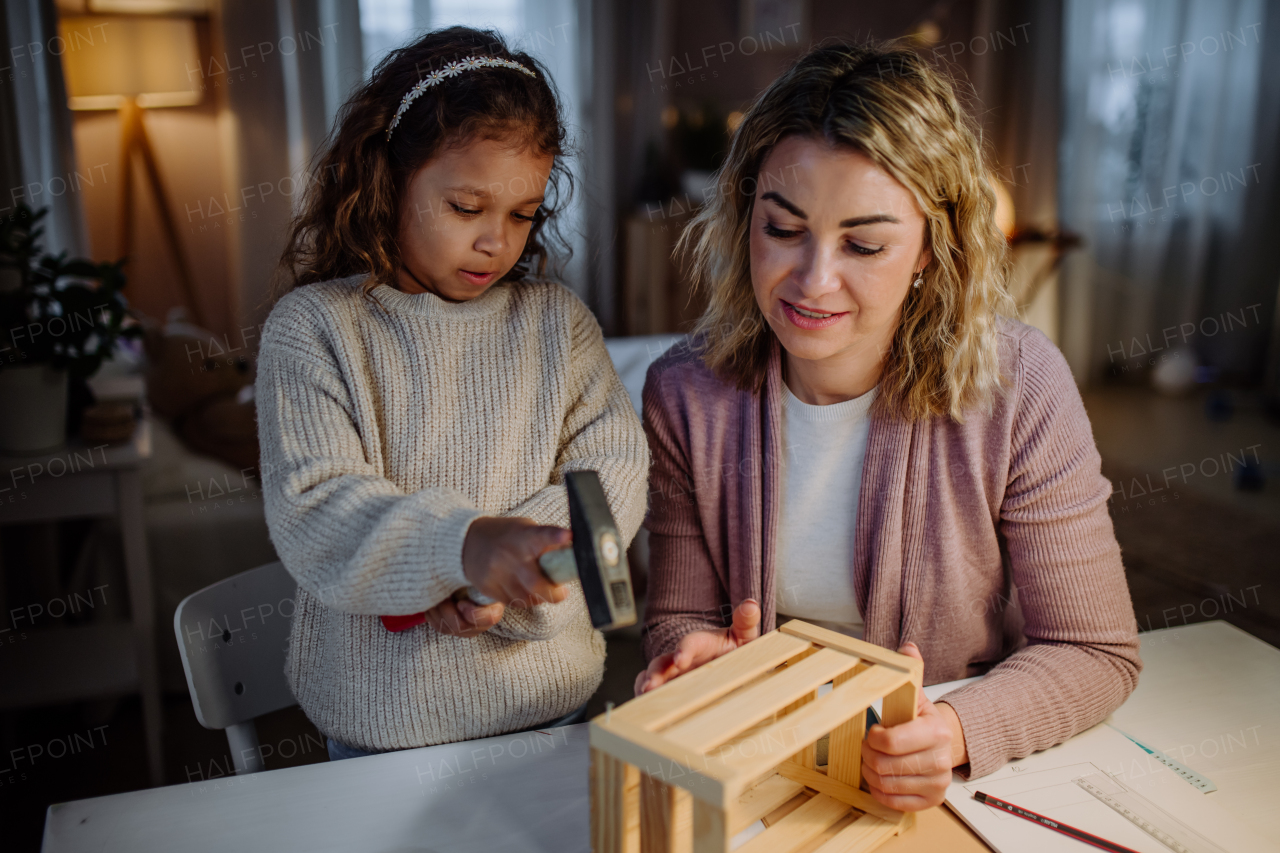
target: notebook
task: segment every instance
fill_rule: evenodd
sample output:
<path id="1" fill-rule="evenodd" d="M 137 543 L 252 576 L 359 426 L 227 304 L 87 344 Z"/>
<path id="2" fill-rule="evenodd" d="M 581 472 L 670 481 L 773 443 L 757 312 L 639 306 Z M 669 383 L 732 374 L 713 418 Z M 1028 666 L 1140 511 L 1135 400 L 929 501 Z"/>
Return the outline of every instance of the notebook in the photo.
<path id="1" fill-rule="evenodd" d="M 1265 840 L 1212 800 L 1214 794 L 1204 794 L 1115 729 L 1101 723 L 1058 746 L 1012 762 L 986 777 L 965 782 L 955 777 L 946 797 L 947 804 L 990 846 L 1001 853 L 1079 853 L 1092 848 L 1044 827 L 972 799 L 974 792 L 980 791 L 1142 853 L 1275 853 L 1277 846 Z"/>

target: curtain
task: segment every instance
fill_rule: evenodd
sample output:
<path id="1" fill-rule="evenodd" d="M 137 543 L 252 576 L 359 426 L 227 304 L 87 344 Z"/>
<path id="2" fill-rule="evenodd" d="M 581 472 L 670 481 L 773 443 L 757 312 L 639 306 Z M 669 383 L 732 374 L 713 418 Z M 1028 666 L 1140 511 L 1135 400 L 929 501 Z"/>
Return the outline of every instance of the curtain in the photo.
<path id="1" fill-rule="evenodd" d="M 230 62 L 252 62 L 253 85 L 228 86 L 220 106 L 219 121 L 226 190 L 232 200 L 248 193 L 254 197 L 259 218 L 230 225 L 228 234 L 233 312 L 242 328 L 263 322 L 270 307 L 271 284 L 289 221 L 301 199 L 311 162 L 330 130 L 339 108 L 362 77 L 363 55 L 357 0 L 223 0 L 214 17 L 215 56 Z"/>
<path id="2" fill-rule="evenodd" d="M 971 64 L 970 78 L 977 101 L 973 111 L 982 123 L 985 144 L 993 157 L 996 175 L 1011 196 L 1019 231 L 1052 234 L 1058 229 L 1057 157 L 1060 113 L 1062 0 L 1042 0 L 1030 6 L 1017 0 L 984 0 L 979 5 L 966 57 Z M 1020 319 L 1044 332 L 1056 344 L 1060 340 L 1058 308 L 1059 280 L 1053 266 L 1056 251 L 1048 241 L 1019 239 L 1014 250 L 1010 286 L 1020 306 Z"/>
<path id="3" fill-rule="evenodd" d="M 613 49 L 617 31 L 616 0 L 577 0 L 580 62 L 577 75 L 580 82 L 582 137 L 578 150 L 582 163 L 581 200 L 584 220 L 583 239 L 586 249 L 582 254 L 586 299 L 607 334 L 616 334 L 618 330 L 617 289 L 618 235 L 616 197 L 615 144 L 616 135 L 615 106 L 615 64 L 618 58 Z"/>
<path id="4" fill-rule="evenodd" d="M 590 34 L 589 24 L 580 28 L 578 3 L 574 0 L 522 0 L 522 30 L 514 35 L 516 46 L 544 63 L 561 96 L 570 132 L 572 149 L 568 164 L 574 178 L 575 192 L 572 202 L 563 212 L 561 226 L 572 253 L 562 271 L 562 282 L 589 303 L 591 290 L 585 211 L 589 191 L 585 158 L 589 155 L 589 115 L 585 95 L 590 84 L 583 74 L 591 39 L 580 37 L 580 32 Z"/>
<path id="5" fill-rule="evenodd" d="M 1063 270 L 1061 345 L 1079 382 L 1140 372 L 1179 345 L 1222 376 L 1256 383 L 1264 374 L 1280 269 L 1274 241 L 1277 230 L 1277 119 L 1280 109 L 1274 41 L 1278 35 L 1276 4 L 1257 0 L 1067 0 L 1064 11 L 1062 132 L 1059 162 L 1060 222 L 1084 237 L 1084 249 L 1069 255 Z"/>
<path id="6" fill-rule="evenodd" d="M 0 215 L 9 216 L 20 201 L 36 209 L 47 206 L 50 210 L 44 221 L 44 250 L 55 254 L 64 250 L 77 257 L 85 254 L 85 224 L 80 202 L 75 190 L 75 154 L 60 57 L 56 10 L 53 0 L 8 0 L 0 14 L 0 38 L 7 52 L 0 59 L 0 117 L 0 173 L 4 180 L 4 196 L 0 201 Z"/>

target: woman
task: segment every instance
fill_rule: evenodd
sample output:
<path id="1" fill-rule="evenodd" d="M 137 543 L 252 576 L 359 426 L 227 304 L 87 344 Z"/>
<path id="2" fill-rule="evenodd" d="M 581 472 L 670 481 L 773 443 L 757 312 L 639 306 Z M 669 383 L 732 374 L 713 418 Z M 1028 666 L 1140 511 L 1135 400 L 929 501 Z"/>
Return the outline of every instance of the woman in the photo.
<path id="1" fill-rule="evenodd" d="M 796 616 L 923 658 L 926 684 L 985 675 L 933 704 L 922 698 L 917 720 L 889 729 L 873 726 L 864 743 L 864 773 L 873 796 L 890 807 L 913 811 L 941 803 L 953 768 L 975 778 L 1101 721 L 1133 691 L 1140 668 L 1136 624 L 1106 503 L 1110 493 L 1079 394 L 1062 356 L 1042 334 L 1008 317 L 1013 307 L 1004 287 L 1005 243 L 994 222 L 994 199 L 977 134 L 948 81 L 909 50 L 836 46 L 814 49 L 763 93 L 740 124 L 718 179 L 719 192 L 682 236 L 697 281 L 710 295 L 691 346 L 668 354 L 650 368 L 644 394 L 644 421 L 653 458 L 650 487 L 651 577 L 645 643 L 650 665 L 637 679 L 637 691 L 650 690 Z"/>

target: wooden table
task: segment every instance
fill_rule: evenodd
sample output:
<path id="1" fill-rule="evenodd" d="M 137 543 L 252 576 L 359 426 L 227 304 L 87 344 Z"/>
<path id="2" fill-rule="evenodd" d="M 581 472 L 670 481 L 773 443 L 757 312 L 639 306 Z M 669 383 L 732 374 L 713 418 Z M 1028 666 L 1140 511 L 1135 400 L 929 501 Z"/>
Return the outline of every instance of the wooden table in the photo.
<path id="1" fill-rule="evenodd" d="M 584 851 L 588 850 L 587 725 L 583 725 L 281 770 L 59 804 L 48 809 L 43 849 L 46 853 L 170 851 L 224 853 L 228 850 L 401 851 L 476 853 L 495 851 Z M 1144 635 L 1145 669 L 1139 689 L 1114 719 L 1127 732 L 1163 749 L 1182 743 L 1202 746 L 1205 739 L 1257 725 L 1259 746 L 1216 754 L 1212 764 L 1188 753 L 1186 763 L 1213 779 L 1221 790 L 1209 796 L 1273 838 L 1277 819 L 1258 808 L 1280 800 L 1276 731 L 1280 729 L 1280 652 L 1220 622 L 1173 628 Z M 986 849 L 947 809 L 936 809 L 922 813 L 916 831 L 881 848 L 890 852 Z"/>
<path id="2" fill-rule="evenodd" d="M 162 721 L 159 680 L 156 662 L 153 597 L 144 523 L 140 465 L 151 456 L 150 426 L 141 419 L 130 441 L 115 445 L 88 446 L 75 440 L 62 448 L 30 456 L 0 457 L 0 525 L 100 516 L 116 516 L 121 530 L 131 616 L 130 622 L 104 621 L 62 628 L 54 617 L 51 625 L 24 629 L 11 618 L 11 608 L 28 609 L 34 623 L 37 606 L 43 608 L 48 602 L 6 602 L 4 628 L 26 638 L 0 656 L 0 709 L 36 707 L 134 692 L 141 693 L 150 778 L 155 785 L 163 784 Z"/>

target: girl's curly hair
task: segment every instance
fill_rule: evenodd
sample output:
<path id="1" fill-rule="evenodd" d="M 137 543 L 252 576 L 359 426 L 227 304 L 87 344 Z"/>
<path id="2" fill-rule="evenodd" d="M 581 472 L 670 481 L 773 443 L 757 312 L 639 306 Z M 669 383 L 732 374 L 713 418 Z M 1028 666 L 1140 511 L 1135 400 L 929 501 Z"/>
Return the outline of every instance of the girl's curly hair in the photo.
<path id="1" fill-rule="evenodd" d="M 500 139 L 555 157 L 544 203 L 537 212 L 520 259 L 503 281 L 518 281 L 530 274 L 542 276 L 569 252 L 568 244 L 558 232 L 554 219 L 572 194 L 572 176 L 562 161 L 569 148 L 559 97 L 544 67 L 528 54 L 510 50 L 501 35 L 491 30 L 454 27 L 431 32 L 412 44 L 391 52 L 342 108 L 334 131 L 313 164 L 300 209 L 292 221 L 277 273 L 276 297 L 306 284 L 361 274 L 369 276 L 364 285 L 366 294 L 379 284 L 394 285 L 403 262 L 397 244 L 403 196 L 414 173 L 445 148 L 483 139 Z M 464 72 L 428 89 L 407 109 L 389 141 L 386 132 L 403 98 L 426 74 L 469 56 L 510 59 L 535 72 L 534 78 L 515 70 L 486 68 Z"/>

